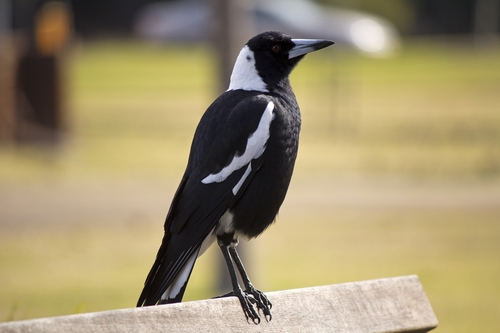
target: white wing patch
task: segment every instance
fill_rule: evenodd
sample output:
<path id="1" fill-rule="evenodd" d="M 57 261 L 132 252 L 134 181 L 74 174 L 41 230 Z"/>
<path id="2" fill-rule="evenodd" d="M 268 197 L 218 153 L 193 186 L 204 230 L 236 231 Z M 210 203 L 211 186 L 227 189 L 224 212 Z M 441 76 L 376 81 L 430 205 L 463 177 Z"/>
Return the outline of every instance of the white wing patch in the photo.
<path id="1" fill-rule="evenodd" d="M 251 163 L 249 163 L 245 172 L 242 177 L 232 190 L 234 196 L 235 195 L 236 195 L 239 190 L 250 173 L 252 169 L 251 167 Z"/>
<path id="2" fill-rule="evenodd" d="M 250 135 L 247 141 L 245 152 L 240 156 L 234 156 L 231 162 L 218 173 L 209 175 L 202 180 L 202 183 L 207 184 L 214 183 L 220 183 L 229 177 L 234 171 L 238 170 L 247 164 L 247 169 L 240 180 L 232 190 L 234 195 L 236 194 L 251 171 L 251 165 L 249 164 L 252 160 L 260 157 L 264 152 L 266 148 L 266 145 L 270 135 L 270 125 L 274 117 L 274 102 L 269 102 L 262 116 L 256 131 Z"/>
<path id="3" fill-rule="evenodd" d="M 253 53 L 248 46 L 244 46 L 240 52 L 236 60 L 230 79 L 230 85 L 228 90 L 240 90 L 268 92 L 267 86 L 259 75 L 255 66 L 255 58 Z"/>

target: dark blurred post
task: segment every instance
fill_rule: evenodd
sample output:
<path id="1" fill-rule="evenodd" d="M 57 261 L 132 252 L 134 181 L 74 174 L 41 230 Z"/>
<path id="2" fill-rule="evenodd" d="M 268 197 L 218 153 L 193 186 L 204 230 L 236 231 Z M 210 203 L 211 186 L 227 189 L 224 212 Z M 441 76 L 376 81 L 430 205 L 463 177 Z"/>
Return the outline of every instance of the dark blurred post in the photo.
<path id="1" fill-rule="evenodd" d="M 12 5 L 11 0 L 0 0 L 0 140 L 4 140 L 9 141 L 14 139 L 15 97 L 15 90 L 14 67 L 15 69 L 12 22 Z"/>
<path id="2" fill-rule="evenodd" d="M 481 44 L 485 44 L 498 43 L 498 36 L 500 28 L 500 0 L 477 0 L 476 3 L 474 18 L 474 34 L 476 43 Z"/>
<path id="3" fill-rule="evenodd" d="M 218 88 L 217 95 L 228 89 L 231 74 L 235 60 L 239 52 L 246 41 L 254 35 L 252 17 L 249 13 L 253 4 L 253 0 L 212 0 L 215 16 L 213 22 L 213 43 L 217 56 L 219 70 L 218 73 L 218 80 L 219 84 Z M 226 264 L 221 255 L 216 257 L 219 258 L 219 273 L 218 286 L 219 292 L 227 292 L 232 290 L 231 283 L 227 270 Z M 249 261 L 249 256 L 246 242 L 239 241 L 238 251 L 244 263 Z"/>
<path id="4" fill-rule="evenodd" d="M 16 101 L 14 125 L 15 139 L 37 142 L 57 142 L 64 127 L 64 87 L 63 62 L 66 48 L 71 35 L 71 9 L 69 1 L 35 1 L 15 2 L 14 6 L 16 38 L 19 38 L 19 55 L 17 59 L 16 78 Z"/>
<path id="5" fill-rule="evenodd" d="M 213 23 L 213 42 L 217 55 L 219 70 L 219 81 L 220 85 L 217 94 L 221 93 L 227 89 L 234 62 L 239 52 L 246 41 L 253 36 L 254 32 L 252 18 L 250 12 L 253 4 L 253 0 L 212 0 L 215 16 Z"/>

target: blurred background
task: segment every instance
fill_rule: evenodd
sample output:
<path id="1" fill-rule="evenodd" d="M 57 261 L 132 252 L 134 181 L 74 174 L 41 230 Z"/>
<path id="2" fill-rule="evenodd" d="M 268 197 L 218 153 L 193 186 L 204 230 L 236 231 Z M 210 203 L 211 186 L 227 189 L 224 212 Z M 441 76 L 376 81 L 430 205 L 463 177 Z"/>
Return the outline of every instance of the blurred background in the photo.
<path id="1" fill-rule="evenodd" d="M 307 56 L 290 77 L 302 111 L 303 123 L 299 155 L 292 185 L 275 224 L 257 239 L 245 245 L 250 275 L 257 288 L 270 291 L 413 274 L 418 274 L 439 320 L 438 332 L 498 332 L 500 285 L 500 4 L 498 0 L 279 0 L 212 1 L 90 0 L 60 1 L 0 0 L 0 321 L 4 321 L 133 307 L 161 242 L 164 219 L 185 166 L 194 129 L 205 109 L 219 93 L 225 90 L 236 53 L 249 38 L 264 30 L 282 30 L 297 38 L 328 38 L 337 42 L 333 47 Z M 220 293 L 219 250 L 213 248 L 198 260 L 186 293 L 186 300 L 210 298 Z"/>

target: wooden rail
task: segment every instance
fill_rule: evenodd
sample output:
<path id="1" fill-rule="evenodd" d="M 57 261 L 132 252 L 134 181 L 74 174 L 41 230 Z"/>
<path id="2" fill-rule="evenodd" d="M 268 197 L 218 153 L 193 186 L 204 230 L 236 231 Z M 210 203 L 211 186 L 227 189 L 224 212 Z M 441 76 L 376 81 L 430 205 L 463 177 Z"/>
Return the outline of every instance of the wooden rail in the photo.
<path id="1" fill-rule="evenodd" d="M 259 326 L 247 322 L 236 298 L 213 299 L 142 308 L 135 308 L 4 323 L 0 325 L 0 333 L 48 332 L 101 333 L 119 332 L 123 333 L 184 332 L 282 332 L 389 333 L 424 333 L 436 327 L 438 322 L 417 276 L 399 277 L 266 293 L 273 304 L 273 319 L 267 323 L 264 318 Z"/>

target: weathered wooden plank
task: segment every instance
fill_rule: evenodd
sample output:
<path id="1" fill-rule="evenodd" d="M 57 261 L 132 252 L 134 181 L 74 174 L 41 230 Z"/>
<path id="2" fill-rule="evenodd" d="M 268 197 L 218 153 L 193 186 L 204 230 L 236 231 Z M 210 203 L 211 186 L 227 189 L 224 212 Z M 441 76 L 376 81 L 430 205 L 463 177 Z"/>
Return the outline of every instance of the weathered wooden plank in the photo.
<path id="1" fill-rule="evenodd" d="M 30 320 L 0 324 L 0 333 L 50 332 L 101 333 L 119 332 L 123 333 L 184 332 L 307 332 L 366 333 L 392 333 L 403 332 L 424 333 L 436 327 L 438 322 L 417 276 L 399 277 L 267 293 L 273 304 L 273 319 L 269 322 L 264 321 L 259 325 L 246 322 L 237 298 L 229 298 L 206 300 L 143 308 L 136 308 Z"/>

